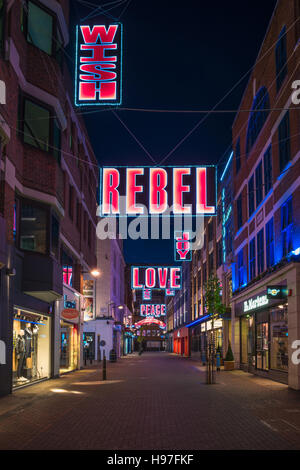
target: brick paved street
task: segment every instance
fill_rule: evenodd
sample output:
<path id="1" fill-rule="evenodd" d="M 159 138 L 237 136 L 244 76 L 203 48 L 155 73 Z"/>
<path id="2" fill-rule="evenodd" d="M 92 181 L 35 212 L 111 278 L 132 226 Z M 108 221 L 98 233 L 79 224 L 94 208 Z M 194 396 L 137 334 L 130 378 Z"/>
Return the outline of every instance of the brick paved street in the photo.
<path id="1" fill-rule="evenodd" d="M 0 449 L 197 449 L 300 449 L 300 393 L 287 389 L 287 386 L 237 371 L 219 373 L 217 385 L 205 385 L 204 369 L 196 362 L 165 353 L 145 353 L 140 357 L 136 355 L 129 356 L 114 364 L 108 363 L 108 380 L 101 383 L 99 369 L 94 366 L 62 377 L 19 390 L 10 396 L 0 399 Z"/>

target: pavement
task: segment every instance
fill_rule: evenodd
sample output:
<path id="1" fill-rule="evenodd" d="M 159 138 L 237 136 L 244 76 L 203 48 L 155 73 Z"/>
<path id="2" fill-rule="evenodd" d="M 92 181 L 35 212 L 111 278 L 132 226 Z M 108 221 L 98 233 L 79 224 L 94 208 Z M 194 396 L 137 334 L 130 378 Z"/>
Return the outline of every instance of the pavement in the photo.
<path id="1" fill-rule="evenodd" d="M 134 354 L 126 356 L 116 363 L 108 363 L 107 380 L 103 382 L 99 365 L 88 365 L 85 369 L 15 391 L 12 395 L 0 399 L 0 450 L 15 450 L 181 450 L 249 449 L 253 450 L 300 449 L 300 392 L 291 390 L 285 385 L 239 371 L 222 371 L 217 374 L 217 384 L 205 385 L 205 369 L 197 362 L 163 352 L 146 352 L 140 356 Z"/>

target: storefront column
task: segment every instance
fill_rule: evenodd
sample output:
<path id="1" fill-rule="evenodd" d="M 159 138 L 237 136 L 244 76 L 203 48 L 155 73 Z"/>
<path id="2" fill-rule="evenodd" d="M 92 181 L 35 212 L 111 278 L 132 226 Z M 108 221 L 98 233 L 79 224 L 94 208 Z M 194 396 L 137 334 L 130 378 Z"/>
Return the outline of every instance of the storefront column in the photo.
<path id="1" fill-rule="evenodd" d="M 289 361 L 288 386 L 296 390 L 300 390 L 300 364 L 293 363 L 292 358 L 293 353 L 300 347 L 292 349 L 292 345 L 294 341 L 300 340 L 300 274 L 300 270 L 298 266 L 294 266 L 296 267 L 287 273 L 287 288 L 292 290 L 292 295 L 288 297 L 288 339 Z M 300 357 L 300 354 L 297 354 L 298 361 Z"/>

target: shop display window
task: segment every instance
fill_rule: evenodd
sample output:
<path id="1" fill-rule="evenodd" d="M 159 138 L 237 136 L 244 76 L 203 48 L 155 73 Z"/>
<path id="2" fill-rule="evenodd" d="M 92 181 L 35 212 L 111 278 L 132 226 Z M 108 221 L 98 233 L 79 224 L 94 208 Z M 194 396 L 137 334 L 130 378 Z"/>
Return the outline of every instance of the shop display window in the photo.
<path id="1" fill-rule="evenodd" d="M 22 310 L 16 310 L 13 325 L 13 386 L 16 387 L 21 385 L 25 385 L 34 381 L 50 377 L 50 352 L 51 318 L 32 313 L 23 312 Z"/>
<path id="2" fill-rule="evenodd" d="M 283 306 L 282 308 L 278 308 L 271 311 L 270 314 L 271 350 L 271 368 L 273 369 L 287 371 L 288 369 L 288 330 L 287 311 L 287 307 Z"/>
<path id="3" fill-rule="evenodd" d="M 60 367 L 60 372 L 62 373 L 67 372 L 73 370 L 77 368 L 78 360 L 78 344 L 77 325 L 73 325 L 62 322 L 61 327 L 61 344 Z"/>

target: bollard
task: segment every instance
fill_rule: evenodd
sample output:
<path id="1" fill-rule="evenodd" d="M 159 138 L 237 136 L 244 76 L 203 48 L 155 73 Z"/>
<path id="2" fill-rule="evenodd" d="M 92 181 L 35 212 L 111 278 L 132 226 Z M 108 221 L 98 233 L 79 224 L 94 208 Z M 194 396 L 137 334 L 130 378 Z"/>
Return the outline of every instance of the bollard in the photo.
<path id="1" fill-rule="evenodd" d="M 105 351 L 103 355 L 103 360 L 102 375 L 102 380 L 106 380 L 107 379 L 106 372 L 106 360 Z"/>

